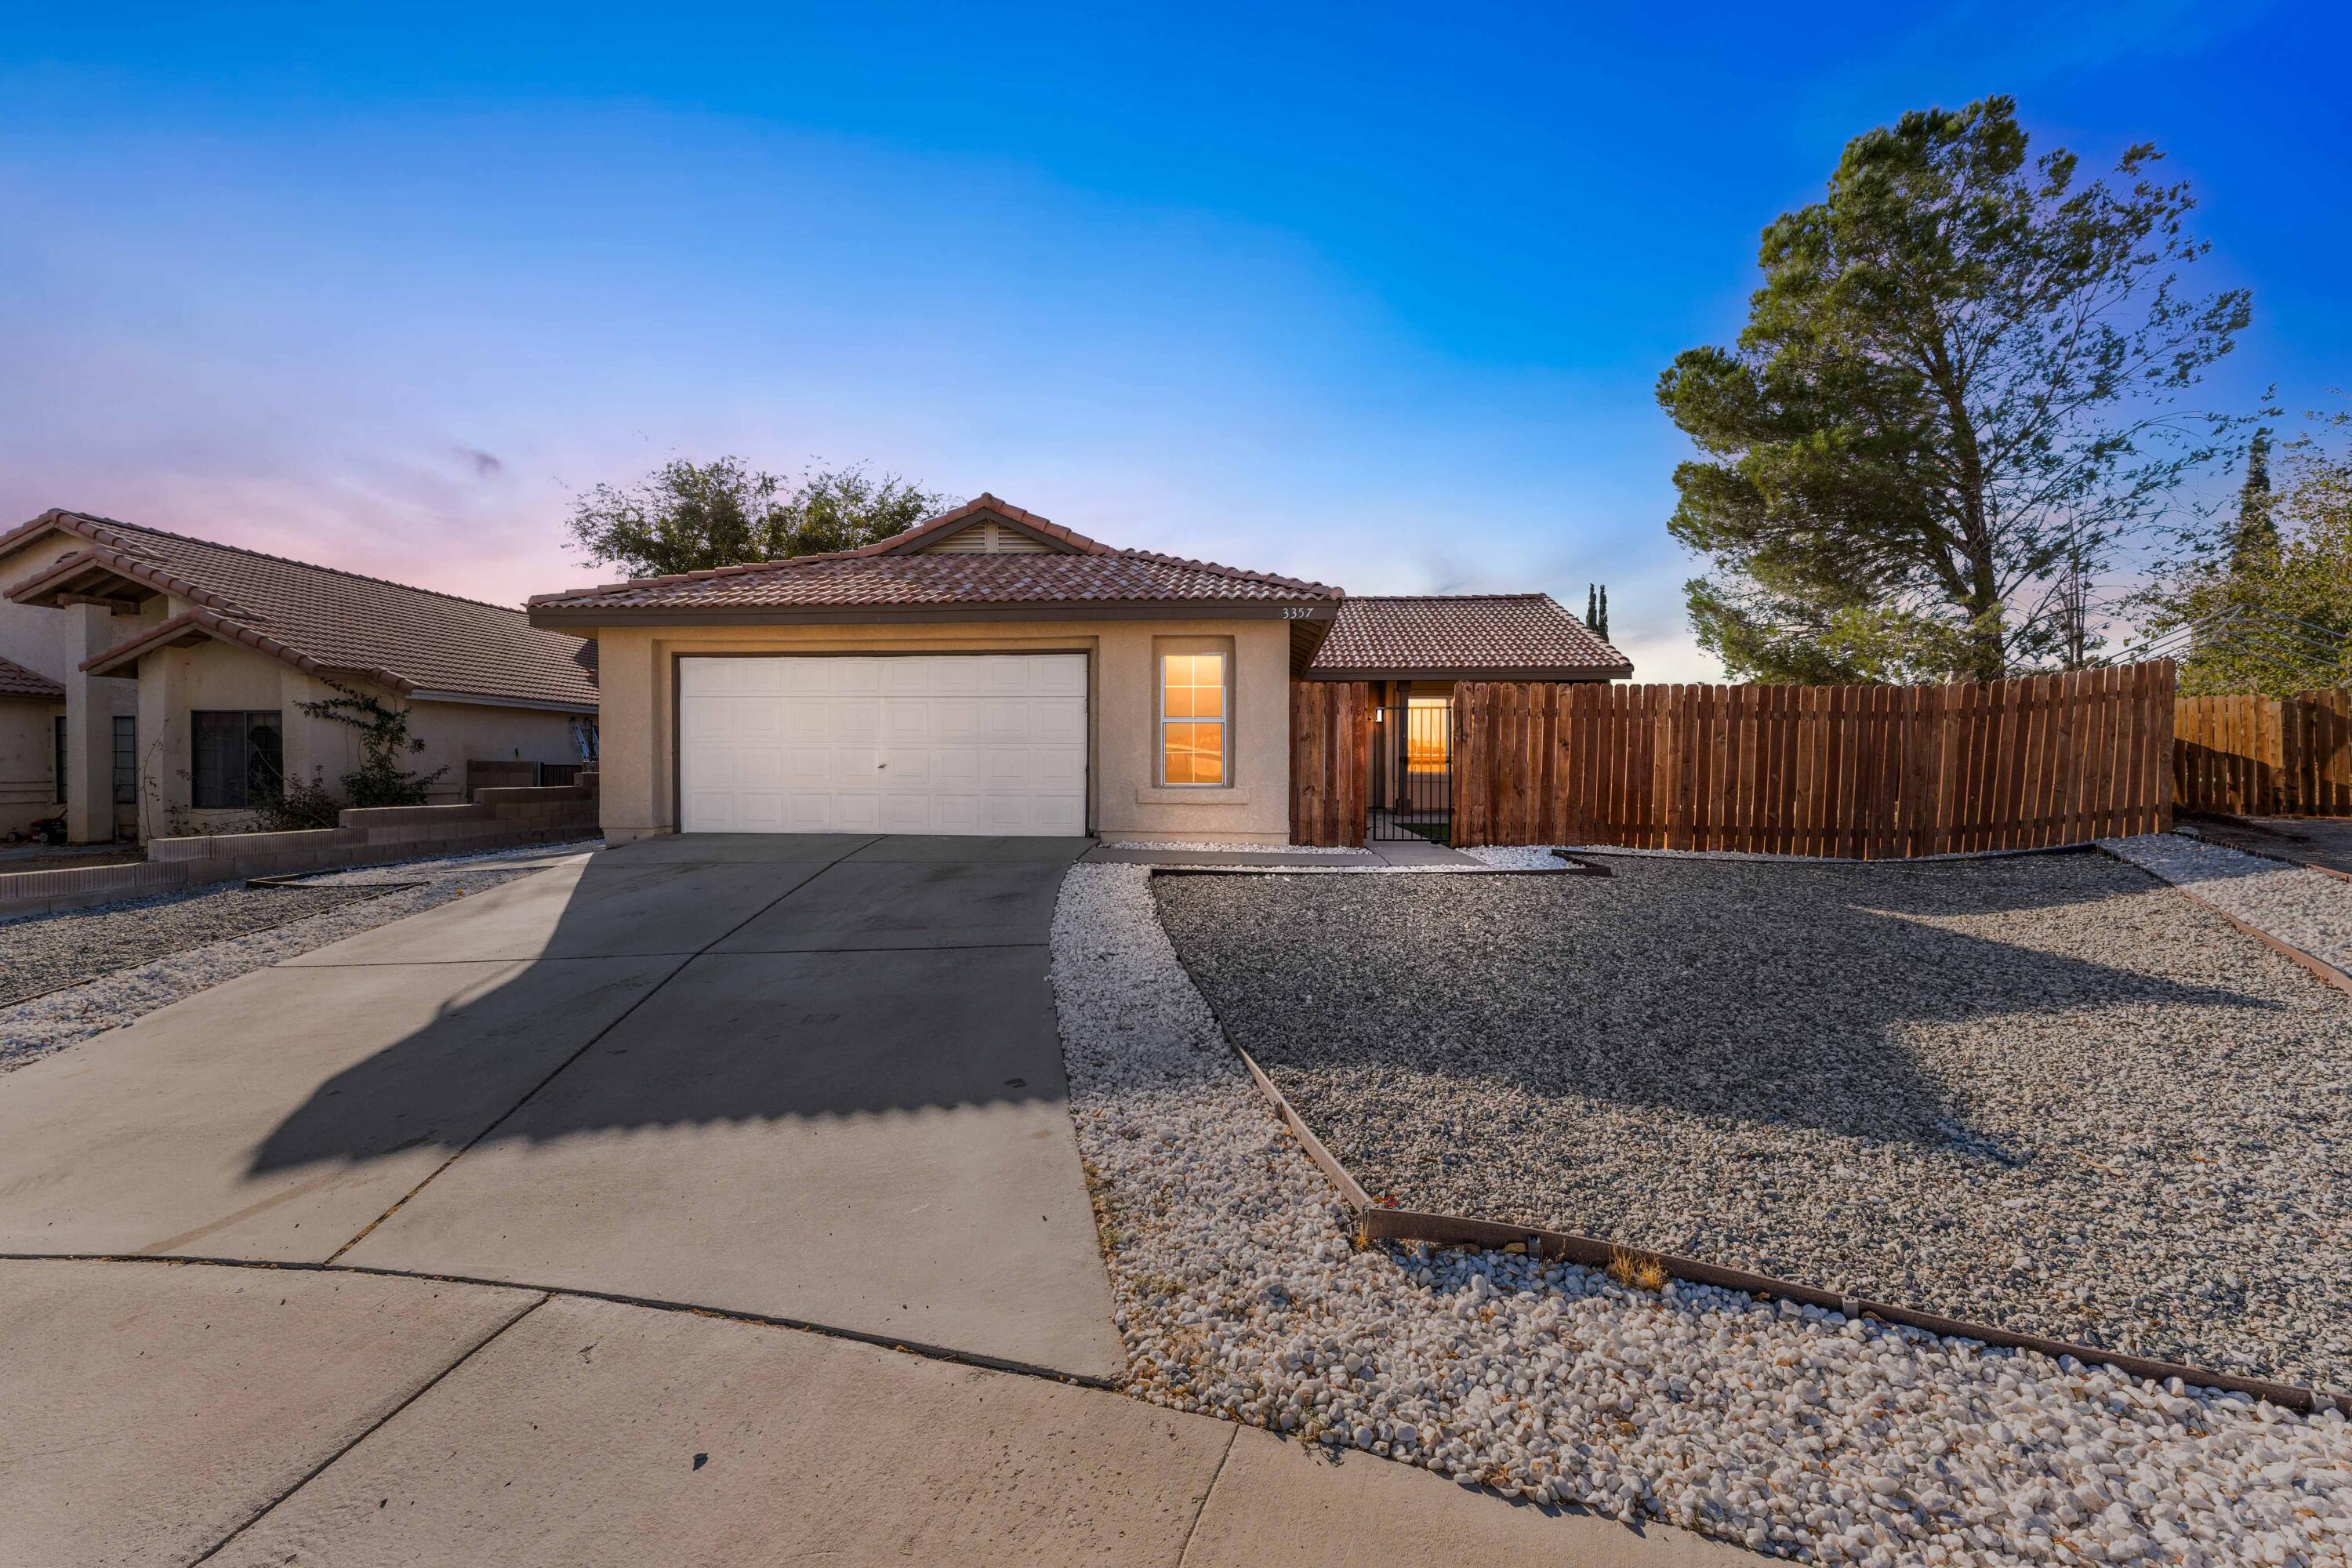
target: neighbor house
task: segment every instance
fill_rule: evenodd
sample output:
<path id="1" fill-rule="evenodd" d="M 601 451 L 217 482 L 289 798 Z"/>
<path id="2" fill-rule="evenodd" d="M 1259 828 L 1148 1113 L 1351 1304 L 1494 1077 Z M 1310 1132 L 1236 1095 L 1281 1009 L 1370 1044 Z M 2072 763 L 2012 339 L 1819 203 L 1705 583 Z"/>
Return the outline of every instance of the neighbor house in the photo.
<path id="1" fill-rule="evenodd" d="M 167 836 L 238 824 L 287 781 L 319 781 L 330 790 L 360 762 L 360 731 L 302 709 L 348 690 L 408 711 L 412 736 L 425 744 L 405 764 L 435 778 L 428 799 L 461 799 L 469 761 L 577 767 L 593 752 L 598 700 L 593 645 L 570 634 L 534 627 L 522 612 L 119 521 L 53 510 L 0 537 L 0 829 L 63 810 L 74 842 Z M 28 762 L 22 735 L 42 726 L 51 732 L 44 755 Z M 40 810 L 22 797 L 43 793 Z"/>
<path id="2" fill-rule="evenodd" d="M 1458 679 L 1605 680 L 1632 673 L 1623 657 L 1543 595 L 1350 600 L 1336 586 L 1101 543 L 986 495 L 864 550 L 659 577 L 534 597 L 533 624 L 597 639 L 603 698 L 602 800 L 608 839 L 669 832 L 812 831 L 1049 835 L 1280 843 L 1289 832 L 1292 686 L 1303 680 L 1372 680 L 1402 708 L 1444 706 Z"/>

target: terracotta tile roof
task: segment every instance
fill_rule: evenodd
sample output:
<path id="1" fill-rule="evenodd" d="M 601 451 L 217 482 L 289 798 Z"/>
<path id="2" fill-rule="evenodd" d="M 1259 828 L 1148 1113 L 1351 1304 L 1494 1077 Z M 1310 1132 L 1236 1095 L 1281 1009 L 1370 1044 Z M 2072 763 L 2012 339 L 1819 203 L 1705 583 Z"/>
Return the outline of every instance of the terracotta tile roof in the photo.
<path id="1" fill-rule="evenodd" d="M 986 495 L 890 539 L 854 551 L 730 566 L 534 596 L 529 603 L 533 615 L 583 625 L 612 610 L 649 616 L 662 613 L 911 611 L 956 606 L 1184 604 L 1335 604 L 1344 595 L 1328 585 L 1148 552 L 1112 548 Z M 1011 521 L 1055 545 L 1054 553 L 935 554 L 911 552 L 982 512 Z"/>
<path id="2" fill-rule="evenodd" d="M 168 592 L 190 602 L 201 613 L 181 617 L 176 635 L 207 635 L 242 643 L 313 673 L 350 675 L 402 691 L 446 692 L 486 700 L 593 707 L 598 702 L 593 642 L 531 625 L 524 612 L 85 514 L 52 510 L 0 538 L 0 553 L 53 529 L 85 540 L 89 547 L 6 590 L 9 599 L 33 603 L 63 592 L 94 591 L 106 597 Z M 128 643 L 90 660 L 88 668 L 130 657 Z M 158 646 L 152 626 L 131 640 L 142 647 Z"/>
<path id="3" fill-rule="evenodd" d="M 1543 679 L 1621 679 L 1632 675 L 1632 662 L 1546 594 L 1427 596 L 1367 596 L 1348 598 L 1340 607 L 1332 629 L 1308 665 L 1312 678 Z"/>
<path id="4" fill-rule="evenodd" d="M 709 609 L 832 609 L 1190 601 L 1293 603 L 1339 598 L 1336 589 L 1137 552 L 1120 551 L 1103 555 L 828 555 L 720 569 L 533 597 L 532 611 Z"/>
<path id="5" fill-rule="evenodd" d="M 5 658 L 0 658 L 0 700 L 17 699 L 56 702 L 64 700 L 65 694 L 61 684 Z"/>

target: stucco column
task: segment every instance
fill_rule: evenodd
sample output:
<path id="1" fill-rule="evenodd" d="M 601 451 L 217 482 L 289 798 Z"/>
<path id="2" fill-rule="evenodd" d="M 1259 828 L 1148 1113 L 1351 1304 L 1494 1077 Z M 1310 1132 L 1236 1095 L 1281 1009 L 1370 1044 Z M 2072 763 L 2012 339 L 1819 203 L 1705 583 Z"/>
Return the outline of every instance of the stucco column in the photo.
<path id="1" fill-rule="evenodd" d="M 180 649 L 166 649 L 151 654 L 142 660 L 142 675 L 138 683 L 139 805 L 142 838 L 172 837 L 175 831 L 169 814 L 185 808 L 191 797 L 191 759 L 186 714 L 185 654 Z"/>
<path id="2" fill-rule="evenodd" d="M 90 675 L 78 668 L 82 659 L 107 650 L 120 641 L 128 622 L 120 621 L 103 605 L 79 604 L 63 606 L 59 613 L 68 617 L 68 653 L 71 666 L 64 674 L 67 702 L 67 801 L 68 837 L 74 843 L 105 842 L 116 837 L 112 799 L 112 721 L 117 682 Z"/>

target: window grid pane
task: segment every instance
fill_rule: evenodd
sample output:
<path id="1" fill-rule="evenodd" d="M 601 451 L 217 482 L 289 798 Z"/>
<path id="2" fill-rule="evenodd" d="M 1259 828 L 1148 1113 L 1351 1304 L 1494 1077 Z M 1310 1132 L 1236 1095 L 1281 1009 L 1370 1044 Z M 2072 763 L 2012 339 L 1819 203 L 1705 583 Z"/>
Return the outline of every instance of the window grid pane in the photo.
<path id="1" fill-rule="evenodd" d="M 136 804 L 136 721 L 134 717 L 117 715 L 112 720 L 112 777 L 114 803 L 118 805 Z"/>
<path id="2" fill-rule="evenodd" d="M 1223 653 L 1164 655 L 1162 658 L 1161 711 L 1163 731 L 1162 783 L 1172 785 L 1223 784 L 1224 716 L 1224 658 Z"/>

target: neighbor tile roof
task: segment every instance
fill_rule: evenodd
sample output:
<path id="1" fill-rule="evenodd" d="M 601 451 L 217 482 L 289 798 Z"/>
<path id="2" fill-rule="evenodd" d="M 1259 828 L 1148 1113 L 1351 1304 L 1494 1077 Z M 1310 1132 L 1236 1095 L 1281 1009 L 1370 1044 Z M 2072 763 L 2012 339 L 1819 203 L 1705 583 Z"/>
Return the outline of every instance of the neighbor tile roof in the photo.
<path id="1" fill-rule="evenodd" d="M 0 658 L 0 699 L 24 699 L 54 702 L 64 700 L 65 691 L 60 684 L 37 672 L 5 658 Z"/>
<path id="2" fill-rule="evenodd" d="M 482 699 L 593 707 L 598 702 L 593 642 L 531 625 L 524 612 L 123 522 L 55 510 L 0 537 L 0 554 L 53 528 L 81 538 L 88 547 L 6 590 L 11 599 L 32 601 L 84 582 L 118 578 L 186 599 L 200 612 L 178 618 L 177 633 L 202 633 L 245 644 L 316 674 L 353 676 L 404 691 L 448 692 Z M 90 661 L 93 667 L 158 641 L 154 627 Z"/>
<path id="3" fill-rule="evenodd" d="M 530 609 L 584 623 L 601 612 L 850 611 L 985 605 L 1337 602 L 1343 595 L 1328 585 L 1148 552 L 1108 547 L 986 496 L 910 531 L 861 550 L 738 565 L 533 596 Z M 1066 552 L 990 555 L 908 553 L 908 546 L 949 531 L 982 511 L 1013 521 L 1055 542 Z"/>
<path id="4" fill-rule="evenodd" d="M 1332 628 L 1308 666 L 1309 676 L 1329 679 L 1408 676 L 1460 679 L 1479 676 L 1622 678 L 1633 673 L 1631 661 L 1545 594 L 1423 596 L 1349 596 L 1341 605 Z"/>

